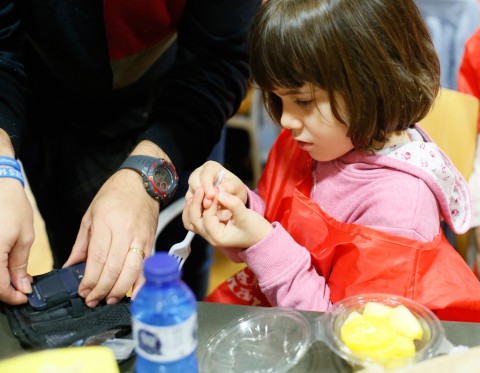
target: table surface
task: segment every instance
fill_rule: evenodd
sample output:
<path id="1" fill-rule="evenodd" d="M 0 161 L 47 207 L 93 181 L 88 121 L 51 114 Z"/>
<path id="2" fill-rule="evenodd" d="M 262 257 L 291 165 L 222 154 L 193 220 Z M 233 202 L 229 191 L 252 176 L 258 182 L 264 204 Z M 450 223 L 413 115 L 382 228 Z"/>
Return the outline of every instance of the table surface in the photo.
<path id="1" fill-rule="evenodd" d="M 198 302 L 199 346 L 198 353 L 211 337 L 229 323 L 251 312 L 255 311 L 256 307 L 239 306 L 202 302 Z M 336 373 L 351 372 L 350 367 L 340 359 L 321 341 L 314 342 L 306 354 L 301 360 L 292 370 L 296 372 L 332 372 Z M 480 346 L 480 323 L 442 322 L 448 339 L 453 345 L 462 345 L 471 347 Z M 0 348 L 0 359 L 17 355 L 24 352 L 18 341 L 12 334 L 7 320 L 4 314 L 0 312 L 0 341 L 2 341 Z M 130 373 L 134 373 L 134 358 L 120 364 L 120 368 L 121 372 Z M 310 321 L 316 318 L 321 314 L 314 312 L 302 312 Z"/>

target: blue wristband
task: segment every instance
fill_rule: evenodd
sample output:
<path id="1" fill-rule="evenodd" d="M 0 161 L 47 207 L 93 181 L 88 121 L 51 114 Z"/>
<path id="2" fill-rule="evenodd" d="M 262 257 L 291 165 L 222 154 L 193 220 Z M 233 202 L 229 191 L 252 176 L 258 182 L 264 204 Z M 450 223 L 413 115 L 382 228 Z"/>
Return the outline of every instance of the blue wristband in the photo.
<path id="1" fill-rule="evenodd" d="M 1 167 L 0 168 L 0 178 L 12 178 L 16 179 L 20 181 L 23 187 L 25 186 L 24 179 L 22 173 L 18 170 L 13 168 Z"/>
<path id="2" fill-rule="evenodd" d="M 12 167 L 16 170 L 21 172 L 21 168 L 19 163 L 15 158 L 4 156 L 0 156 L 0 166 L 8 166 Z"/>

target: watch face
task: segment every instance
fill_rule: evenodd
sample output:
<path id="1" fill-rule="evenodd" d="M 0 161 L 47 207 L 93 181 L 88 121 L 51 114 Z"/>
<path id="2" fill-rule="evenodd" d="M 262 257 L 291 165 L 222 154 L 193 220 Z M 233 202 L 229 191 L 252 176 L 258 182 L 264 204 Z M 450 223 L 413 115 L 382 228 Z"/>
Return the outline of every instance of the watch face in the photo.
<path id="1" fill-rule="evenodd" d="M 178 178 L 174 165 L 164 159 L 138 155 L 129 156 L 120 167 L 120 169 L 128 168 L 137 171 L 142 177 L 145 189 L 150 196 L 160 200 L 161 204 L 167 203 L 173 195 L 177 188 L 178 184 Z"/>
<path id="2" fill-rule="evenodd" d="M 163 193 L 167 193 L 168 191 L 170 186 L 174 184 L 175 180 L 174 176 L 168 167 L 157 167 L 153 176 L 155 186 L 158 189 Z"/>
<path id="3" fill-rule="evenodd" d="M 173 194 L 177 187 L 178 182 L 178 178 L 174 170 L 166 162 L 158 164 L 155 168 L 154 166 L 153 174 L 150 179 L 152 183 L 149 193 L 156 197 L 159 197 L 164 200 L 168 200 Z"/>

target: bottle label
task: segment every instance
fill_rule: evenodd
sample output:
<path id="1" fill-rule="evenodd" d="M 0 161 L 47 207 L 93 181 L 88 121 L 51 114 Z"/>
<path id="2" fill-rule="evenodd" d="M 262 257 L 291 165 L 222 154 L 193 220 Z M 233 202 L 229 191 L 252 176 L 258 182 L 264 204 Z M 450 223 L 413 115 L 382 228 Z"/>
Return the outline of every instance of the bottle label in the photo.
<path id="1" fill-rule="evenodd" d="M 135 344 L 135 350 L 137 354 L 146 359 L 157 362 L 170 362 L 179 360 L 191 354 L 197 348 L 198 342 L 197 313 L 195 312 L 186 320 L 179 324 L 167 326 L 155 326 L 144 323 L 134 318 L 132 321 L 133 333 Z"/>

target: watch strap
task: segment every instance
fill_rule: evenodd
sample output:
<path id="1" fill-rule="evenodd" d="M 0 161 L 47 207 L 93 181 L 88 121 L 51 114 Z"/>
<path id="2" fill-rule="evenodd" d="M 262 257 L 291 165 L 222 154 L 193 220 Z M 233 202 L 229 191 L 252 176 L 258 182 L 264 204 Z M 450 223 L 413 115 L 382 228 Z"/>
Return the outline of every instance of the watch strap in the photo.
<path id="1" fill-rule="evenodd" d="M 21 183 L 24 188 L 25 184 L 25 183 L 22 172 L 16 169 L 8 167 L 0 167 L 0 178 L 10 178 L 17 179 Z"/>
<path id="2" fill-rule="evenodd" d="M 142 177 L 146 176 L 153 162 L 158 161 L 158 158 L 140 155 L 132 155 L 127 158 L 119 168 L 120 169 L 124 169 L 126 168 L 134 170 L 140 173 Z"/>
<path id="3" fill-rule="evenodd" d="M 16 170 L 22 172 L 21 167 L 18 161 L 14 158 L 6 156 L 0 156 L 0 166 L 8 166 L 12 167 Z"/>
<path id="4" fill-rule="evenodd" d="M 11 157 L 5 156 L 0 156 L 0 178 L 12 178 L 16 179 L 21 182 L 21 183 L 24 188 L 25 183 L 20 164 L 16 159 Z"/>

